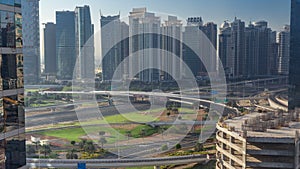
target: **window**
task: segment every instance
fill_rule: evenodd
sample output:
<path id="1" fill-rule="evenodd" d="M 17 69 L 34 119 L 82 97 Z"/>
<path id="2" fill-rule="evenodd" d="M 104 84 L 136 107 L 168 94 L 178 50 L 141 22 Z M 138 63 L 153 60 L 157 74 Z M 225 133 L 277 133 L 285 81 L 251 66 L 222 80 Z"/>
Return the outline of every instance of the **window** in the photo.
<path id="1" fill-rule="evenodd" d="M 15 2 L 13 1 L 15 0 L 0 0 L 0 4 L 11 5 L 13 6 Z M 17 0 L 20 1 L 22 0 Z"/>
<path id="2" fill-rule="evenodd" d="M 0 11 L 0 37 L 0 47 L 15 47 L 15 27 L 14 20 L 15 22 L 15 17 L 13 12 L 4 11 Z"/>

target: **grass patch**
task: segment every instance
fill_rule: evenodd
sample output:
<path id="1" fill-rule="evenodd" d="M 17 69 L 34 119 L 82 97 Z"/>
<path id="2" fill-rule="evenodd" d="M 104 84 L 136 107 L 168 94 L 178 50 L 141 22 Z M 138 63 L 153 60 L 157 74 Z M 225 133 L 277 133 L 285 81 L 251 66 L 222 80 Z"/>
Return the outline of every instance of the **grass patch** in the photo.
<path id="1" fill-rule="evenodd" d="M 101 127 L 94 126 L 90 127 L 85 127 L 84 129 L 80 127 L 76 128 L 71 128 L 54 130 L 50 130 L 42 132 L 37 133 L 45 136 L 49 136 L 68 140 L 69 141 L 74 141 L 78 142 L 80 141 L 82 136 L 86 136 L 88 132 L 88 134 L 92 135 L 97 137 L 100 131 L 104 131 L 106 134 L 106 140 L 110 143 L 114 143 L 117 141 L 126 140 L 127 138 L 126 134 L 128 130 L 118 128 L 116 129 L 108 127 Z M 131 137 L 136 138 L 140 138 L 143 136 L 145 137 L 150 136 L 156 133 L 158 133 L 158 129 L 157 128 L 153 128 L 149 126 L 144 125 L 140 125 L 131 130 Z M 94 141 L 98 141 L 96 138 Z"/>
<path id="2" fill-rule="evenodd" d="M 131 137 L 136 138 L 140 138 L 144 136 L 145 137 L 150 136 L 156 133 L 158 133 L 158 129 L 156 128 L 154 128 L 150 126 L 142 125 L 140 125 L 131 130 Z M 144 131 L 144 135 L 142 135 L 143 132 L 141 131 Z"/>
<path id="3" fill-rule="evenodd" d="M 37 133 L 39 134 L 47 136 L 50 136 L 59 138 L 66 139 L 70 141 L 74 141 L 73 140 L 77 142 L 81 140 L 78 138 L 86 134 L 84 130 L 81 128 L 69 128 L 67 129 L 54 130 L 50 130 L 43 132 Z"/>

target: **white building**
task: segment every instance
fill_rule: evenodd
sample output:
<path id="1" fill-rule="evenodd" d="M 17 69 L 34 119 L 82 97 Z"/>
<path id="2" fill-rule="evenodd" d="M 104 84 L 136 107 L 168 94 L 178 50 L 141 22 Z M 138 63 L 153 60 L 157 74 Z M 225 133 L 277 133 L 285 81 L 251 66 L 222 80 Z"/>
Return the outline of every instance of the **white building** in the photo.
<path id="1" fill-rule="evenodd" d="M 277 37 L 278 49 L 278 55 L 279 59 L 278 64 L 278 73 L 281 74 L 288 74 L 289 70 L 289 65 L 290 47 L 290 29 L 289 25 L 286 25 L 284 28 L 284 30 L 278 33 Z"/>
<path id="2" fill-rule="evenodd" d="M 156 17 L 154 13 L 147 12 L 146 8 L 133 8 L 132 12 L 130 12 L 129 21 L 129 56 L 133 56 L 129 58 L 129 78 L 137 78 L 142 81 L 149 82 L 158 81 L 160 77 L 159 71 L 160 59 L 160 54 L 159 50 L 154 50 L 160 48 L 160 17 Z M 154 66 L 158 69 L 146 69 L 149 68 L 153 68 Z"/>
<path id="3" fill-rule="evenodd" d="M 162 68 L 167 72 L 162 72 L 161 75 L 162 75 L 164 80 L 180 79 L 181 77 L 181 73 L 182 65 L 179 61 L 179 59 L 182 59 L 182 22 L 179 20 L 174 16 L 168 16 L 168 20 L 163 24 L 161 29 L 163 37 L 162 38 L 162 63 Z M 178 59 L 173 58 L 178 56 Z"/>

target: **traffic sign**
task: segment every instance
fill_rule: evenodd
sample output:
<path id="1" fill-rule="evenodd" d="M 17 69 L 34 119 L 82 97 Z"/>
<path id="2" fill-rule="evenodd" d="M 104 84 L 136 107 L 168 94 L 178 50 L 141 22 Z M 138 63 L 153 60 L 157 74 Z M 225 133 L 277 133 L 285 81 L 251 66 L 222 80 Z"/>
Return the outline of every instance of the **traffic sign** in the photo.
<path id="1" fill-rule="evenodd" d="M 78 169 L 86 169 L 86 163 L 78 163 L 77 167 L 78 165 Z"/>

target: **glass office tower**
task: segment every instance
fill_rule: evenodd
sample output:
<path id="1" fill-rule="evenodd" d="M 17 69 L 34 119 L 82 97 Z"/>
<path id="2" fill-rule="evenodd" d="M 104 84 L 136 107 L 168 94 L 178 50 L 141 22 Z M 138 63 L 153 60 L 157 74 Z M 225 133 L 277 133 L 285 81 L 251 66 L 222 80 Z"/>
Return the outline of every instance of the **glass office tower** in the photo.
<path id="1" fill-rule="evenodd" d="M 23 24 L 23 37 L 23 54 L 26 59 L 24 61 L 24 72 L 26 75 L 24 81 L 25 79 L 25 84 L 35 84 L 39 83 L 40 75 L 40 37 L 39 16 L 39 0 L 22 0 L 22 8 Z"/>
<path id="2" fill-rule="evenodd" d="M 292 0 L 291 9 L 291 16 L 290 37 L 290 57 L 289 78 L 289 86 L 290 84 L 289 91 L 289 110 L 292 110 L 297 107 L 300 107 L 300 66 L 299 68 L 300 62 L 300 11 L 300 0 Z"/>
<path id="3" fill-rule="evenodd" d="M 75 10 L 75 21 L 76 51 L 76 55 L 79 62 L 76 66 L 77 66 L 77 78 L 82 79 L 89 78 L 93 79 L 95 76 L 95 69 L 94 62 L 95 58 L 94 53 L 94 41 L 93 37 L 94 31 L 94 26 L 91 21 L 91 18 L 90 7 L 86 5 L 82 7 L 76 7 Z"/>
<path id="4" fill-rule="evenodd" d="M 0 70 L 1 74 L 0 83 L 0 152 L 0 168 L 14 169 L 24 167 L 26 162 L 25 143 L 25 138 L 24 101 L 23 74 L 23 58 L 22 49 L 23 45 L 22 32 L 22 19 L 21 0 L 0 0 L 0 20 L 1 24 L 0 45 Z"/>
<path id="5" fill-rule="evenodd" d="M 65 81 L 74 79 L 73 78 L 73 73 L 76 61 L 75 32 L 75 12 L 73 11 L 57 11 L 56 14 L 56 47 L 57 69 L 57 79 Z"/>

